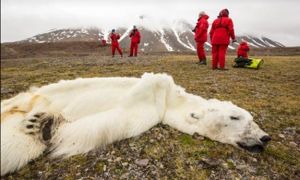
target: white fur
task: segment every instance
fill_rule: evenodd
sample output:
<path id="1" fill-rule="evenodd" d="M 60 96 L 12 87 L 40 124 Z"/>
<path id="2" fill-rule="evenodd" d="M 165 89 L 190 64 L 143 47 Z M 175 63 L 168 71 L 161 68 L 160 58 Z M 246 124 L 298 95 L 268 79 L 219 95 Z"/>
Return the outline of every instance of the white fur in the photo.
<path id="1" fill-rule="evenodd" d="M 197 133 L 215 140 L 237 146 L 236 142 L 241 141 L 251 145 L 259 142 L 259 138 L 266 134 L 253 122 L 252 117 L 248 112 L 228 102 L 223 102 L 216 100 L 207 100 L 195 95 L 186 93 L 184 89 L 174 83 L 173 78 L 165 74 L 146 74 L 139 78 L 92 78 L 63 81 L 28 91 L 8 100 L 1 102 L 1 175 L 15 171 L 42 154 L 46 150 L 51 150 L 51 157 L 66 157 L 82 153 L 86 153 L 100 146 L 124 139 L 139 135 L 159 123 L 167 124 L 185 133 L 192 134 Z M 32 119 L 41 120 L 34 116 L 38 113 L 54 114 L 57 127 L 48 143 L 39 138 L 41 133 L 39 124 L 33 124 L 34 128 L 27 128 Z M 241 119 L 237 121 L 231 120 L 229 116 L 237 116 Z"/>

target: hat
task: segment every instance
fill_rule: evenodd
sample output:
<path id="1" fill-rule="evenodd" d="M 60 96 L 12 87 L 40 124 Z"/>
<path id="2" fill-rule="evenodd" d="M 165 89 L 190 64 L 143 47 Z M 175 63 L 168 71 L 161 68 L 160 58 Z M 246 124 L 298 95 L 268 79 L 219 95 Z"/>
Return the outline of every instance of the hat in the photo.
<path id="1" fill-rule="evenodd" d="M 228 9 L 224 9 L 220 11 L 219 16 L 220 17 L 228 17 L 229 15 L 229 10 Z"/>
<path id="2" fill-rule="evenodd" d="M 203 16 L 206 15 L 205 11 L 201 11 L 199 14 L 199 16 Z"/>
<path id="3" fill-rule="evenodd" d="M 115 29 L 112 29 L 112 32 L 115 32 Z"/>

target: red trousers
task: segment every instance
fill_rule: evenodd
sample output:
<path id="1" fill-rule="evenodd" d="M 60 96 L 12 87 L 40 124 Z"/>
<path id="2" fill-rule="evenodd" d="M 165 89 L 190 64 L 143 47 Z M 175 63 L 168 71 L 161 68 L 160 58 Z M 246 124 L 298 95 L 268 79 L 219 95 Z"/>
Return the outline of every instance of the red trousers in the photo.
<path id="1" fill-rule="evenodd" d="M 204 45 L 205 42 L 196 42 L 197 50 L 198 59 L 201 60 L 206 60 L 206 56 L 205 52 Z"/>
<path id="2" fill-rule="evenodd" d="M 138 48 L 138 43 L 132 42 L 131 41 L 130 50 L 130 56 L 134 56 L 132 55 L 137 56 Z"/>
<path id="3" fill-rule="evenodd" d="M 115 50 L 117 49 L 117 50 L 122 57 L 122 51 L 120 47 L 118 46 L 120 45 L 113 45 L 111 46 L 112 50 L 112 56 L 116 55 L 115 54 Z"/>
<path id="4" fill-rule="evenodd" d="M 228 45 L 212 45 L 212 69 L 217 69 L 219 64 L 219 68 L 224 69 L 225 67 L 225 58 Z"/>

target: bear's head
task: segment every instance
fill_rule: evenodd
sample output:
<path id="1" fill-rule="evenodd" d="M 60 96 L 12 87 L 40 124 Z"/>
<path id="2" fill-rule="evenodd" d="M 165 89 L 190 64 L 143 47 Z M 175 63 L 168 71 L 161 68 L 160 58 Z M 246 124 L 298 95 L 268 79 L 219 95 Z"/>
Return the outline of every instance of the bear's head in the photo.
<path id="1" fill-rule="evenodd" d="M 262 152 L 267 143 L 272 139 L 267 133 L 260 129 L 258 125 L 254 122 L 251 114 L 247 111 L 227 101 L 221 101 L 214 99 L 206 100 L 198 96 L 196 96 L 186 93 L 182 90 L 181 92 L 177 92 L 173 98 L 169 100 L 168 107 L 165 114 L 165 118 L 163 122 L 179 130 L 189 134 L 197 133 L 201 135 L 220 142 L 233 145 L 237 147 L 245 149 L 251 152 Z"/>

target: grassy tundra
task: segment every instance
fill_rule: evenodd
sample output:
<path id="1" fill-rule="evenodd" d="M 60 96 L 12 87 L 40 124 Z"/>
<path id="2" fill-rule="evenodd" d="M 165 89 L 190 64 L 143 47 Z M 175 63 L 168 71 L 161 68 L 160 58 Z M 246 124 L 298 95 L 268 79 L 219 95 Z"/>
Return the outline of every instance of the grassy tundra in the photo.
<path id="1" fill-rule="evenodd" d="M 50 159 L 44 156 L 30 163 L 19 171 L 4 177 L 6 179 L 63 179 L 86 178 L 90 179 L 101 178 L 122 178 L 126 179 L 130 178 L 135 179 L 145 177 L 149 178 L 207 179 L 231 178 L 262 179 L 300 179 L 300 173 L 300 56 L 264 56 L 265 64 L 261 70 L 243 69 L 234 69 L 229 66 L 233 57 L 228 57 L 227 66 L 230 71 L 212 71 L 206 66 L 199 66 L 195 64 L 196 55 L 173 55 L 169 54 L 159 55 L 146 55 L 136 58 L 118 58 L 112 59 L 108 56 L 102 56 L 98 54 L 83 54 L 85 55 L 27 57 L 23 58 L 1 59 L 1 99 L 6 99 L 33 86 L 40 86 L 55 82 L 62 79 L 73 79 L 77 77 L 139 76 L 146 72 L 165 72 L 173 76 L 176 83 L 186 88 L 188 92 L 199 95 L 205 98 L 216 98 L 222 100 L 229 100 L 241 107 L 251 112 L 259 126 L 272 136 L 272 141 L 263 154 L 251 154 L 242 150 L 207 139 L 197 135 L 189 136 L 163 125 L 159 125 L 138 137 L 121 141 L 89 153 L 85 155 L 78 155 L 68 159 Z"/>

